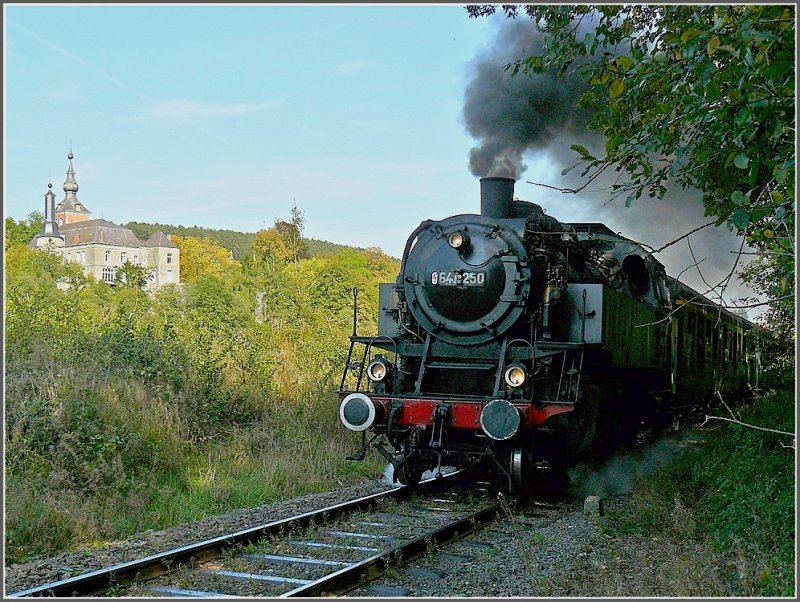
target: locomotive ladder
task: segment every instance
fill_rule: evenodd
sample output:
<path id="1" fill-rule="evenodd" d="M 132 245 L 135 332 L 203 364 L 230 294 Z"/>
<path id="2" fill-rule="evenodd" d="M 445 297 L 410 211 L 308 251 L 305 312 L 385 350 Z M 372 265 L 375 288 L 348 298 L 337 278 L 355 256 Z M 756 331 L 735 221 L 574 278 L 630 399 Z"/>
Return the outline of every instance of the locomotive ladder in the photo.
<path id="1" fill-rule="evenodd" d="M 440 361 L 428 361 L 432 336 L 429 331 L 426 336 L 417 377 L 415 384 L 415 394 L 420 395 L 422 383 L 427 369 L 467 369 L 488 370 L 496 367 L 495 381 L 492 396 L 497 398 L 502 383 L 503 371 L 505 367 L 505 356 L 508 343 L 508 336 L 503 337 L 499 354 L 499 358 L 496 362 L 492 360 L 480 361 L 460 361 L 456 362 Z"/>

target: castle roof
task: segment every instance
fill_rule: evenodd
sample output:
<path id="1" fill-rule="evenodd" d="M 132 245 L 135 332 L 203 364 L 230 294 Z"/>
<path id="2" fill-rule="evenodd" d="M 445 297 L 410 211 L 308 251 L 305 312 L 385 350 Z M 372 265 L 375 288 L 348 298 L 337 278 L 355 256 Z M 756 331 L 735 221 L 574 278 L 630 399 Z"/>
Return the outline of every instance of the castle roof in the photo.
<path id="1" fill-rule="evenodd" d="M 130 229 L 102 219 L 96 219 L 61 225 L 60 232 L 64 238 L 66 246 L 70 246 L 95 243 L 120 246 L 137 247 L 146 246 Z"/>
<path id="2" fill-rule="evenodd" d="M 154 232 L 146 242 L 142 243 L 142 246 L 153 247 L 159 247 L 178 248 L 176 244 L 171 241 L 166 234 L 159 230 L 159 231 Z"/>

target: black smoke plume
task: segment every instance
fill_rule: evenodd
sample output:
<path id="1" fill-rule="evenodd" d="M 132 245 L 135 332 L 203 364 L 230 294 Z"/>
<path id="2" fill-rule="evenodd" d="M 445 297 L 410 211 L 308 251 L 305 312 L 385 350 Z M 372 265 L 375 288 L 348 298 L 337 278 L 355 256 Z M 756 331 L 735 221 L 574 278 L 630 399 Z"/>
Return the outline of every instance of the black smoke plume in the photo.
<path id="1" fill-rule="evenodd" d="M 526 168 L 522 156 L 525 151 L 547 148 L 556 137 L 572 132 L 576 138 L 586 130 L 587 112 L 577 107 L 577 100 L 585 88 L 584 82 L 574 75 L 568 73 L 558 79 L 555 74 L 527 75 L 523 73 L 513 76 L 503 67 L 523 56 L 536 53 L 541 49 L 542 37 L 530 20 L 508 21 L 500 30 L 494 47 L 475 63 L 475 77 L 466 88 L 463 116 L 467 131 L 481 143 L 470 151 L 470 170 L 476 177 L 493 176 L 519 178 Z"/>
<path id="2" fill-rule="evenodd" d="M 465 128 L 479 143 L 470 152 L 469 170 L 477 177 L 502 176 L 519 180 L 527 168 L 524 159 L 535 160 L 548 171 L 539 171 L 529 179 L 558 188 L 576 189 L 586 184 L 579 167 L 562 177 L 559 172 L 579 161 L 579 155 L 569 148 L 575 143 L 584 146 L 596 156 L 604 156 L 604 137 L 587 129 L 589 113 L 576 105 L 585 88 L 584 81 L 569 72 L 559 78 L 553 73 L 530 76 L 520 73 L 514 76 L 503 67 L 523 56 L 534 54 L 541 49 L 542 36 L 529 18 L 500 19 L 495 41 L 473 61 L 474 76 L 466 88 L 463 116 Z M 610 186 L 620 174 L 613 170 L 608 170 L 578 194 L 563 194 L 550 188 L 525 185 L 518 180 L 515 192 L 523 198 L 540 204 L 555 217 L 563 221 L 601 222 L 625 236 L 656 248 L 712 220 L 704 214 L 701 191 L 669 184 L 667 194 L 661 199 L 640 197 L 628 208 L 623 197 L 612 201 Z M 726 277 L 731 269 L 742 239 L 723 227 L 709 227 L 691 236 L 691 250 L 684 240 L 656 256 L 674 277 L 682 273 L 681 281 L 703 293 Z M 723 297 L 728 301 L 753 294 L 734 279 Z M 590 22 L 577 33 L 579 39 L 592 29 Z M 717 295 L 708 292 L 707 297 L 720 301 Z"/>

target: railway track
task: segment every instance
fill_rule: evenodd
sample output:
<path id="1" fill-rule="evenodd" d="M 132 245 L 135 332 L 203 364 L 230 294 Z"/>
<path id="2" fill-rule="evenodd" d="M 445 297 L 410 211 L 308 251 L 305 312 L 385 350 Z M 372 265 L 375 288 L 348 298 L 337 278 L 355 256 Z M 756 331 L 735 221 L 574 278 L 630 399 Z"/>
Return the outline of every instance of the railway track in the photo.
<path id="1" fill-rule="evenodd" d="M 55 596 L 61 597 L 97 595 L 207 597 L 245 596 L 300 597 L 339 595 L 363 586 L 392 568 L 413 561 L 496 520 L 502 509 L 486 489 L 482 492 L 462 487 L 460 474 L 454 474 L 422 483 L 416 493 L 402 487 L 171 550 L 144 558 L 10 594 L 10 597 Z"/>

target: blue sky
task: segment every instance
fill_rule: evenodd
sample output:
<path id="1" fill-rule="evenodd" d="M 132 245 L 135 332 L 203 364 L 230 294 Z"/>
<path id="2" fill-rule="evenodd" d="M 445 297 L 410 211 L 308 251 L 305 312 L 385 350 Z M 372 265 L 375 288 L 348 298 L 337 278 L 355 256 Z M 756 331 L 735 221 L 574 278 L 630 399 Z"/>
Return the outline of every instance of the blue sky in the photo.
<path id="1" fill-rule="evenodd" d="M 142 221 L 255 232 L 288 215 L 294 203 L 305 213 L 307 237 L 364 247 L 377 246 L 399 258 L 408 235 L 423 220 L 479 211 L 479 184 L 468 168 L 469 150 L 478 144 L 466 131 L 462 115 L 466 87 L 473 78 L 476 58 L 484 56 L 507 21 L 500 15 L 487 19 L 469 19 L 462 5 L 341 5 L 337 6 L 215 5 L 5 5 L 4 10 L 4 215 L 20 219 L 41 208 L 49 179 L 60 201 L 71 141 L 79 196 L 94 215 L 118 223 Z M 548 213 L 563 221 L 601 221 L 622 234 L 658 247 L 705 221 L 697 192 L 679 193 L 671 206 L 643 201 L 631 209 L 605 206 L 602 194 L 581 198 L 530 185 L 529 180 L 558 185 L 561 166 L 552 160 L 566 153 L 552 148 L 524 156 L 528 167 L 515 187 L 518 197 L 540 203 Z M 721 228 L 693 236 L 694 250 L 708 281 L 718 281 L 729 272 L 737 239 Z M 674 245 L 658 257 L 674 275 L 695 263 L 686 245 Z M 696 269 L 689 269 L 682 279 L 702 291 L 707 289 Z M 728 293 L 745 294 L 737 286 Z"/>
<path id="2" fill-rule="evenodd" d="M 305 212 L 308 236 L 362 246 L 377 245 L 398 256 L 409 232 L 422 220 L 478 210 L 478 182 L 467 169 L 467 154 L 474 143 L 459 120 L 469 63 L 490 36 L 491 20 L 469 20 L 462 6 L 102 6 L 5 6 L 5 214 L 19 219 L 41 208 L 49 177 L 60 201 L 71 140 L 80 198 L 95 216 L 122 223 L 132 220 L 254 231 L 288 214 L 294 202 Z"/>

